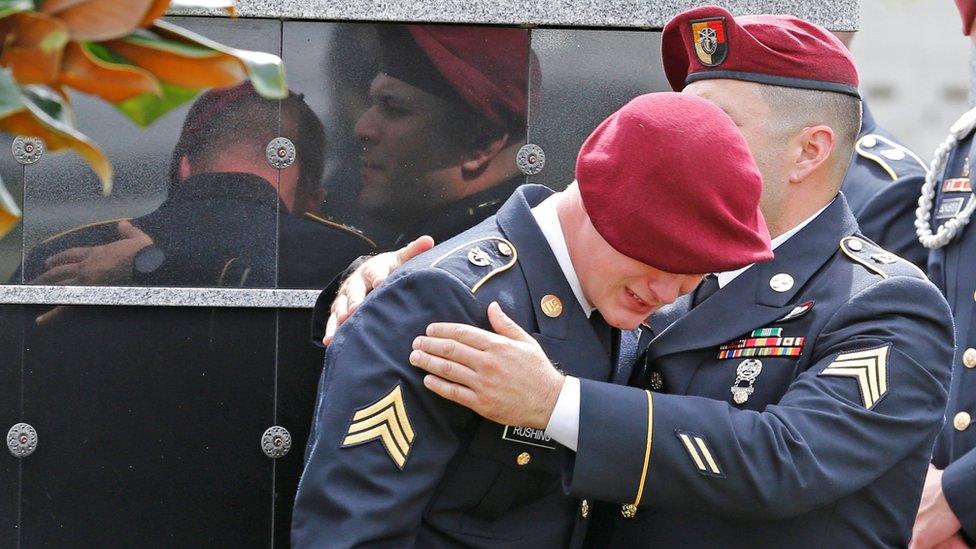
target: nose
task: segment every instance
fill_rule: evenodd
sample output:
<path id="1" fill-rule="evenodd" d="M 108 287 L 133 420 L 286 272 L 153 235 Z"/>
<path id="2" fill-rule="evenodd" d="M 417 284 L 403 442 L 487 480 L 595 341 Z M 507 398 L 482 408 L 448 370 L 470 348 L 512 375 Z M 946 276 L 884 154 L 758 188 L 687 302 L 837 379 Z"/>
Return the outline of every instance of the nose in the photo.
<path id="1" fill-rule="evenodd" d="M 361 143 L 374 142 L 378 139 L 378 124 L 376 123 L 377 107 L 373 106 L 364 111 L 357 121 L 354 127 L 354 134 L 356 139 Z"/>
<path id="2" fill-rule="evenodd" d="M 659 300 L 662 305 L 672 304 L 682 292 L 682 287 L 681 280 L 676 277 L 666 277 L 649 280 L 648 287 L 651 293 Z"/>

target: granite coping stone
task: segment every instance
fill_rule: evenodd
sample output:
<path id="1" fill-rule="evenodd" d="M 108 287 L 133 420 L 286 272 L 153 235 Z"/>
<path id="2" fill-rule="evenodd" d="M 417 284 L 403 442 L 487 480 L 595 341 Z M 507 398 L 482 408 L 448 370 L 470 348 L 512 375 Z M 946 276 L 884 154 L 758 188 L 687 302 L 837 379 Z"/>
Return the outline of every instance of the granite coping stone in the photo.
<path id="1" fill-rule="evenodd" d="M 101 287 L 79 286 L 9 285 L 0 285 L 0 304 L 53 305 L 145 306 L 192 307 L 266 308 L 306 309 L 314 306 L 320 290 L 275 289 L 207 288 L 152 287 Z"/>
<path id="2" fill-rule="evenodd" d="M 559 0 L 518 2 L 509 0 L 238 0 L 238 13 L 244 17 L 326 20 L 456 23 L 515 25 L 531 27 L 542 26 L 645 28 L 659 29 L 675 14 L 700 5 L 721 4 L 734 14 L 775 13 L 791 14 L 813 22 L 832 30 L 857 30 L 860 22 L 860 0 L 728 0 L 724 2 L 687 0 Z M 204 15 L 227 16 L 223 10 L 171 10 L 171 15 Z"/>

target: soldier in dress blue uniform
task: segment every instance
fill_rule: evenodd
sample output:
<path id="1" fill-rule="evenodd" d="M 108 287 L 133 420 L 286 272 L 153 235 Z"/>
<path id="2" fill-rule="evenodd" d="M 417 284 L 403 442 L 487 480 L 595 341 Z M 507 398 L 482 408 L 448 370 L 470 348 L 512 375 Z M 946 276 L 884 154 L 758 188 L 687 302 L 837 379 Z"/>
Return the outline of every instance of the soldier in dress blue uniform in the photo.
<path id="1" fill-rule="evenodd" d="M 862 101 L 862 125 L 850 166 L 843 183 L 842 190 L 863 234 L 884 248 L 908 260 L 924 270 L 927 262 L 927 250 L 918 243 L 913 222 L 918 193 L 923 183 L 927 167 L 919 157 L 889 132 L 878 126 L 866 102 Z"/>
<path id="2" fill-rule="evenodd" d="M 380 69 L 370 85 L 370 106 L 357 120 L 353 131 L 360 146 L 362 188 L 357 199 L 360 207 L 393 234 L 391 245 L 399 245 L 426 233 L 440 240 L 454 236 L 492 215 L 525 179 L 513 159 L 526 140 L 529 40 L 525 29 L 507 28 L 431 25 L 385 25 L 380 27 Z"/>
<path id="3" fill-rule="evenodd" d="M 324 128 L 300 95 L 292 94 L 280 103 L 259 98 L 249 82 L 234 87 L 206 92 L 190 108 L 172 158 L 168 199 L 153 212 L 132 220 L 112 220 L 74 228 L 46 239 L 28 253 L 24 273 L 26 282 L 42 284 L 116 284 L 237 287 L 318 286 L 328 281 L 352 259 L 375 248 L 371 240 L 354 229 L 309 213 L 321 202 L 322 155 L 302 155 L 293 166 L 280 170 L 267 163 L 264 146 L 281 131 L 303 150 L 316 151 L 324 148 Z M 311 259 L 308 250 L 317 250 Z"/>
<path id="4" fill-rule="evenodd" d="M 681 14 L 667 24 L 662 37 L 665 69 L 674 88 L 717 101 L 742 127 L 764 172 L 763 209 L 772 234 L 776 257 L 771 263 L 709 276 L 695 292 L 656 313 L 641 331 L 641 358 L 635 367 L 620 363 L 618 377 L 629 378 L 630 387 L 567 375 L 555 400 L 548 388 L 523 396 L 516 388 L 544 379 L 526 365 L 539 364 L 539 354 L 516 344 L 472 354 L 483 338 L 499 335 L 454 325 L 432 326 L 415 346 L 429 358 L 414 362 L 443 380 L 427 386 L 484 414 L 482 403 L 509 402 L 499 421 L 546 428 L 546 434 L 575 452 L 563 473 L 571 495 L 588 498 L 594 510 L 588 543 L 594 547 L 676 546 L 680 547 L 895 546 L 908 544 L 927 464 L 946 404 L 953 329 L 946 302 L 918 268 L 863 237 L 843 195 L 837 193 L 858 128 L 842 121 L 856 119 L 858 75 L 847 50 L 823 29 L 788 16 L 734 17 L 721 7 L 703 7 Z M 796 123 L 783 137 L 776 135 L 785 119 Z M 854 115 L 828 117 L 834 109 L 855 111 Z M 593 499 L 616 503 L 593 506 Z M 791 144 L 777 149 L 770 141 Z"/>
<path id="5" fill-rule="evenodd" d="M 952 365 L 952 380 L 944 428 L 937 442 L 929 471 L 915 528 L 912 546 L 923 549 L 935 546 L 962 547 L 976 545 L 976 426 L 972 425 L 976 412 L 976 281 L 972 259 L 976 254 L 976 234 L 969 223 L 974 205 L 970 167 L 975 160 L 976 108 L 962 115 L 952 127 L 946 140 L 936 151 L 932 170 L 923 186 L 916 224 L 920 241 L 929 251 L 929 277 L 942 291 L 951 306 L 955 322 L 956 349 Z M 976 1 L 956 0 L 963 22 L 963 33 L 971 35 L 976 17 Z"/>
<path id="6" fill-rule="evenodd" d="M 567 547 L 581 544 L 589 514 L 587 504 L 564 496 L 560 479 L 561 450 L 537 427 L 489 422 L 425 389 L 422 373 L 407 362 L 412 342 L 433 321 L 452 321 L 487 326 L 485 312 L 491 302 L 516 311 L 515 321 L 534 335 L 549 357 L 577 376 L 607 381 L 613 377 L 611 326 L 634 329 L 653 309 L 695 288 L 704 270 L 734 268 L 771 258 L 768 233 L 758 206 L 762 180 L 744 138 L 727 115 L 708 100 L 667 92 L 637 97 L 601 124 L 582 147 L 577 166 L 578 184 L 559 194 L 540 186 L 523 186 L 496 215 L 405 265 L 380 289 L 373 292 L 337 334 L 327 353 L 312 433 L 294 511 L 292 542 L 299 547 L 346 547 L 372 545 L 403 547 Z M 697 177 L 701 169 L 724 175 L 722 179 Z M 674 222 L 685 218 L 683 230 Z"/>
<path id="7" fill-rule="evenodd" d="M 863 234 L 884 248 L 912 262 L 924 270 L 927 262 L 928 251 L 918 243 L 913 222 L 918 192 L 922 185 L 927 167 L 919 156 L 912 151 L 897 138 L 877 123 L 866 101 L 862 99 L 862 122 L 851 163 L 842 186 L 842 190 Z M 855 32 L 837 32 L 832 33 L 849 48 Z"/>

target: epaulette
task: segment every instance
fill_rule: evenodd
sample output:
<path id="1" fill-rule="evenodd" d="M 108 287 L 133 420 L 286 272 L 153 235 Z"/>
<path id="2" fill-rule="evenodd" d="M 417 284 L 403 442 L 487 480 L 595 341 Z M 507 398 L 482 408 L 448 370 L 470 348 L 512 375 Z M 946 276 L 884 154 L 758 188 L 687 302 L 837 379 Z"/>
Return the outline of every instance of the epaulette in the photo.
<path id="1" fill-rule="evenodd" d="M 858 139 L 855 144 L 855 150 L 861 156 L 873 160 L 894 180 L 915 173 L 924 174 L 927 169 L 926 163 L 911 150 L 879 134 L 866 134 Z"/>
<path id="2" fill-rule="evenodd" d="M 341 231 L 357 237 L 365 242 L 374 249 L 377 248 L 377 244 L 360 230 L 354 227 L 341 223 L 337 221 L 321 217 L 307 211 L 303 216 L 306 219 Z"/>
<path id="3" fill-rule="evenodd" d="M 452 249 L 431 263 L 430 267 L 442 269 L 452 274 L 466 284 L 473 294 L 491 278 L 515 265 L 517 261 L 517 251 L 514 245 L 506 239 L 499 237 L 486 237 L 463 244 Z"/>
<path id="4" fill-rule="evenodd" d="M 909 276 L 919 278 L 926 278 L 925 273 L 913 263 L 882 248 L 868 240 L 857 236 L 849 236 L 841 239 L 840 248 L 846 256 L 855 262 L 863 266 L 871 272 L 885 278 L 896 276 Z"/>
<path id="5" fill-rule="evenodd" d="M 117 224 L 123 221 L 128 221 L 132 218 L 119 218 L 110 220 L 95 222 L 86 224 L 62 231 L 51 236 L 42 241 L 40 244 L 46 244 L 56 240 L 80 231 L 95 228 L 106 225 Z"/>
<path id="6" fill-rule="evenodd" d="M 976 108 L 973 108 L 964 113 L 954 122 L 950 128 L 950 132 L 955 138 L 958 141 L 965 139 L 973 130 L 976 125 Z"/>

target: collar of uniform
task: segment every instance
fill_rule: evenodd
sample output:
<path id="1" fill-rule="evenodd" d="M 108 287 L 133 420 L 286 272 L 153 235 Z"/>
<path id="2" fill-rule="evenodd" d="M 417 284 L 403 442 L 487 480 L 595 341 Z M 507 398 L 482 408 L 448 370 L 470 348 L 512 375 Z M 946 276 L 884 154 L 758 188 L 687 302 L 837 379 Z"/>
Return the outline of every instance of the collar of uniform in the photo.
<path id="1" fill-rule="evenodd" d="M 780 246 L 805 227 L 825 210 L 829 207 L 830 203 L 822 208 L 788 231 L 772 239 L 771 243 L 771 247 L 774 251 Z M 718 280 L 718 284 L 720 289 L 724 287 L 755 264 L 751 264 L 734 271 L 729 271 L 716 274 Z"/>
<path id="2" fill-rule="evenodd" d="M 525 278 L 537 324 L 541 334 L 558 339 L 565 339 L 574 322 L 587 322 L 582 308 L 565 306 L 561 314 L 553 318 L 543 312 L 541 304 L 544 297 L 554 295 L 564 302 L 569 299 L 573 299 L 574 293 L 546 239 L 540 227 L 535 223 L 526 221 L 533 218 L 532 208 L 554 194 L 552 190 L 540 185 L 524 185 L 517 190 L 501 208 L 496 215 L 496 222 L 503 233 L 515 246 L 519 253 L 518 262 Z M 598 344 L 594 335 L 594 344 Z"/>
<path id="3" fill-rule="evenodd" d="M 664 307 L 653 315 L 651 322 L 657 336 L 648 349 L 648 360 L 692 349 L 703 349 L 715 347 L 745 332 L 773 321 L 789 311 L 792 305 L 787 306 L 809 279 L 838 251 L 841 238 L 856 233 L 857 225 L 842 194 L 838 194 L 832 203 L 819 215 L 778 248 L 773 261 L 754 266 L 729 284 L 729 288 L 712 296 L 697 307 L 690 308 L 691 294 L 681 297 L 668 307 Z M 787 274 L 793 279 L 793 286 L 785 292 L 777 292 L 770 287 L 771 277 L 781 273 Z"/>
<path id="4" fill-rule="evenodd" d="M 422 235 L 431 235 L 437 243 L 445 241 L 458 234 L 472 227 L 487 218 L 498 210 L 499 204 L 504 203 L 524 181 L 524 177 L 513 177 L 476 194 L 463 198 L 426 215 L 423 221 L 410 230 L 403 232 L 395 238 L 396 245 L 400 246 Z"/>
<path id="5" fill-rule="evenodd" d="M 756 286 L 756 303 L 779 307 L 789 303 L 815 272 L 839 250 L 839 242 L 842 238 L 856 233 L 858 229 L 857 223 L 842 192 L 824 210 L 786 242 L 778 248 L 774 258 L 771 262 L 759 265 L 749 277 Z M 769 283 L 772 277 L 782 273 L 789 275 L 793 281 L 792 287 L 786 291 L 779 292 L 772 289 Z"/>
<path id="6" fill-rule="evenodd" d="M 583 293 L 579 279 L 571 260 L 556 208 L 559 194 L 553 194 L 531 209 L 533 215 L 537 223 L 577 300 L 587 318 L 591 316 L 594 308 L 588 301 Z"/>
<path id="7" fill-rule="evenodd" d="M 210 199 L 228 199 L 266 204 L 269 208 L 275 207 L 279 201 L 275 190 L 268 181 L 254 174 L 239 172 L 209 172 L 192 176 L 183 181 L 172 184 L 166 202 L 204 201 Z"/>

